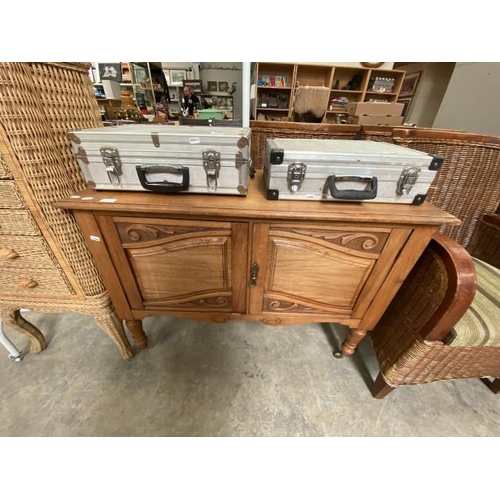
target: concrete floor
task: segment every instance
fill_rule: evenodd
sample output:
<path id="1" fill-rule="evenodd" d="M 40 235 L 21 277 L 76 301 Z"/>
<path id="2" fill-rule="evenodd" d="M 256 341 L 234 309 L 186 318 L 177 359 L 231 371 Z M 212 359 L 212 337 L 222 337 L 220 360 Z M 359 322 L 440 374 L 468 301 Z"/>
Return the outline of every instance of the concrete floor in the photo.
<path id="1" fill-rule="evenodd" d="M 500 395 L 493 395 L 479 379 L 463 380 L 400 388 L 382 400 L 373 399 L 368 389 L 377 372 L 377 363 L 368 338 L 364 339 L 354 357 L 337 360 L 332 355 L 332 350 L 337 350 L 345 336 L 344 326 L 317 324 L 273 328 L 257 323 L 233 322 L 221 325 L 163 317 L 150 317 L 143 321 L 151 345 L 128 360 L 123 360 L 112 342 L 95 324 L 92 317 L 77 314 L 51 314 L 27 312 L 23 315 L 44 333 L 50 345 L 40 354 L 27 354 L 21 362 L 12 362 L 0 345 L 0 436 L 462 436 L 500 436 Z M 28 343 L 23 336 L 5 327 L 5 334 L 23 351 L 28 351 Z"/>

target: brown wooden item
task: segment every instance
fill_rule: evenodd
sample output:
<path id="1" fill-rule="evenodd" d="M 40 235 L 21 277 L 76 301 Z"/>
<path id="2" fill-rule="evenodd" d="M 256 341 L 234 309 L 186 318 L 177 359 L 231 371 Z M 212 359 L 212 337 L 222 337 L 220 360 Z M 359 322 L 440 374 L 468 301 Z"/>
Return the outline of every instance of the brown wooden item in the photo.
<path id="1" fill-rule="evenodd" d="M 342 355 L 350 355 L 367 332 L 373 328 L 440 224 L 459 224 L 457 219 L 427 203 L 420 206 L 352 203 L 325 204 L 313 201 L 269 201 L 265 198 L 262 171 L 251 181 L 247 198 L 237 198 L 220 196 L 84 191 L 55 203 L 58 208 L 72 209 L 113 301 L 118 315 L 127 321 L 139 321 L 148 315 L 162 314 L 221 323 L 231 320 L 254 320 L 270 325 L 285 325 L 314 322 L 337 322 L 351 327 L 351 333 L 341 349 Z M 135 335 L 135 343 L 146 343 L 138 326 Z"/>

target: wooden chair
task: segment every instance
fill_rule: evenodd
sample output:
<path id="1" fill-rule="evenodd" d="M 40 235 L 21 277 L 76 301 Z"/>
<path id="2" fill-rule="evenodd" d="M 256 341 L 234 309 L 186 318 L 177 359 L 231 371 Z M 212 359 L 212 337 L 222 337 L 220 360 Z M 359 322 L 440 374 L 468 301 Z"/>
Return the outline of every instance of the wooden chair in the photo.
<path id="1" fill-rule="evenodd" d="M 420 384 L 450 379 L 500 377 L 500 270 L 482 261 L 472 258 L 462 245 L 443 235 L 436 235 L 402 286 L 377 326 L 370 334 L 372 342 L 380 367 L 380 372 L 372 388 L 372 395 L 376 398 L 383 398 L 396 387 L 403 385 Z M 496 379 L 488 385 L 495 392 L 500 391 L 500 381 Z M 500 222 L 497 228 L 500 235 Z"/>

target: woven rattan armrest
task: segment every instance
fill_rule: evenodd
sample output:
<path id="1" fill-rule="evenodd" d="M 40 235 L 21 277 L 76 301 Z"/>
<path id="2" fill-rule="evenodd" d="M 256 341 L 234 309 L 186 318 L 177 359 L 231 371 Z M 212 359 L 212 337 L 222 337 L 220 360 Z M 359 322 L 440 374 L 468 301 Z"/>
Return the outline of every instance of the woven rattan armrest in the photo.
<path id="1" fill-rule="evenodd" d="M 500 214 L 487 214 L 479 222 L 476 227 L 470 246 L 470 251 L 473 256 L 499 269 L 500 269 Z"/>

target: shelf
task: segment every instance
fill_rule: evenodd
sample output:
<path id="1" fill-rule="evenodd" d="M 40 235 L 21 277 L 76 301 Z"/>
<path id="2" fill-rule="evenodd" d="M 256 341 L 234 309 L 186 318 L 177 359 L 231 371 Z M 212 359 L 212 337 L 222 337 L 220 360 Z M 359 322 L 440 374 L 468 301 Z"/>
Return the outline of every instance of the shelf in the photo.
<path id="1" fill-rule="evenodd" d="M 263 90 L 263 89 L 280 90 L 290 90 L 293 88 L 289 87 L 269 86 L 259 86 L 256 88 Z"/>
<path id="2" fill-rule="evenodd" d="M 362 91 L 347 90 L 331 89 L 331 93 L 340 93 L 357 94 L 361 94 L 364 92 Z"/>
<path id="3" fill-rule="evenodd" d="M 287 108 L 262 108 L 258 107 L 257 110 L 258 111 L 273 111 L 284 112 L 288 113 L 289 109 Z"/>
<path id="4" fill-rule="evenodd" d="M 291 117 L 294 113 L 295 97 L 295 90 L 306 85 L 329 88 L 329 101 L 324 113 L 332 123 L 335 115 L 346 114 L 347 110 L 334 108 L 330 110 L 330 106 L 334 105 L 340 100 L 356 103 L 367 101 L 380 101 L 395 102 L 398 98 L 405 72 L 391 69 L 376 70 L 367 68 L 308 63 L 256 63 L 252 75 L 253 82 L 255 86 L 255 94 L 253 100 L 253 116 L 258 120 L 257 114 L 262 115 L 269 115 L 272 119 L 279 120 L 287 114 Z M 283 99 L 279 103 L 288 98 L 288 109 L 280 108 L 261 107 L 261 103 L 266 103 L 270 94 L 275 94 Z M 275 75 L 290 78 L 290 86 L 285 87 L 265 85 L 261 83 L 270 83 L 268 79 Z M 373 86 L 380 89 L 386 88 L 386 92 L 368 89 Z M 277 102 L 272 100 L 273 105 Z"/>
<path id="5" fill-rule="evenodd" d="M 373 91 L 367 91 L 366 94 L 368 94 L 380 96 L 395 96 L 399 94 L 395 93 L 383 92 Z"/>

